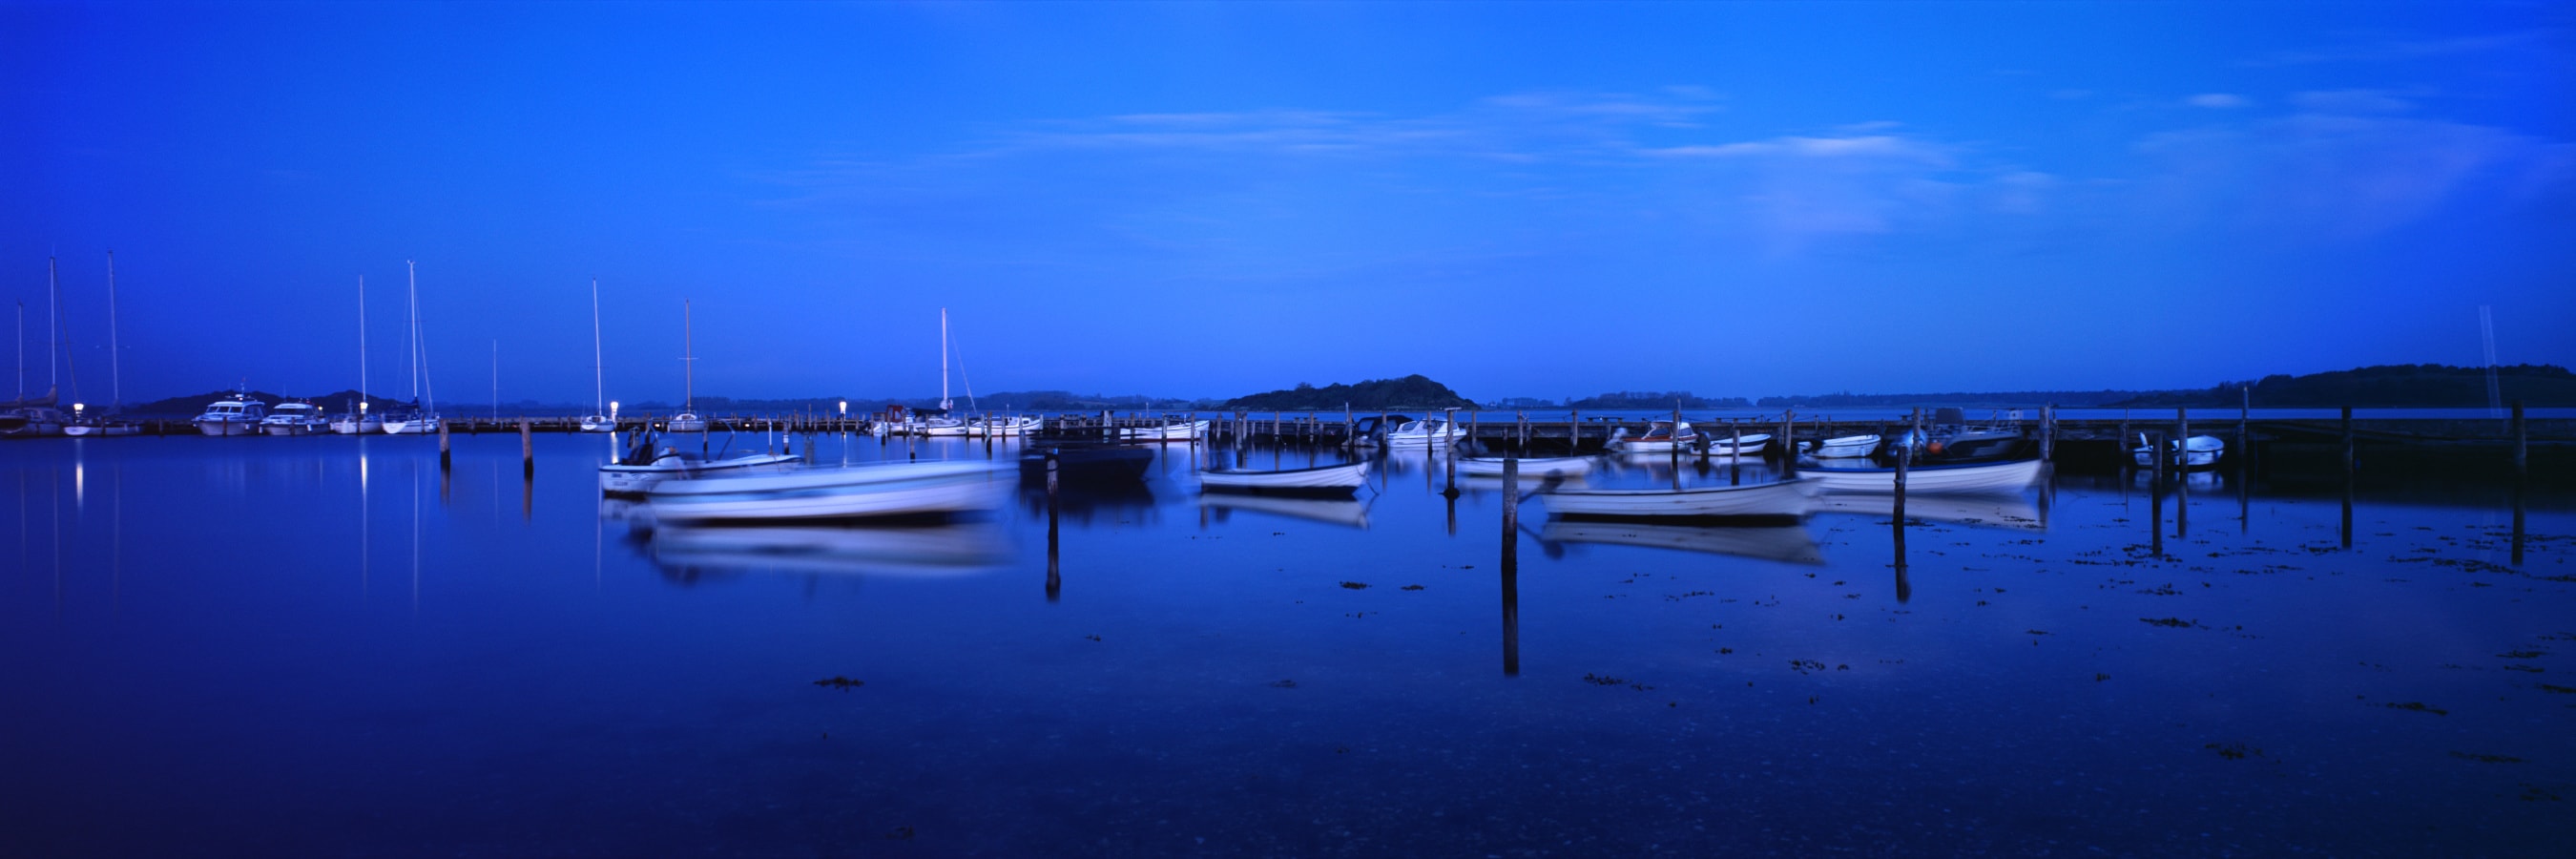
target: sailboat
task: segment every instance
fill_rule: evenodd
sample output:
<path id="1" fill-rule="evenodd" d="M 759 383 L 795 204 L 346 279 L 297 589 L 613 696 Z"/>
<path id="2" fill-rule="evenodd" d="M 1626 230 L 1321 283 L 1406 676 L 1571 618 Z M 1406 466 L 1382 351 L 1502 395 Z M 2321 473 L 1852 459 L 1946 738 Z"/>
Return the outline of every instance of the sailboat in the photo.
<path id="1" fill-rule="evenodd" d="M 111 250 L 108 255 L 108 286 L 111 317 L 111 361 L 112 401 L 106 413 L 96 418 L 87 418 L 83 404 L 74 404 L 75 420 L 63 428 L 65 436 L 82 437 L 119 436 L 137 435 L 141 429 L 139 423 L 122 417 L 121 406 L 121 362 L 118 333 L 117 302 L 114 277 L 113 255 Z"/>
<path id="2" fill-rule="evenodd" d="M 367 358 L 364 301 L 364 280 L 362 275 L 359 280 L 359 303 L 360 321 L 359 332 L 361 383 L 359 387 L 359 399 L 351 411 L 332 417 L 329 426 L 331 431 L 337 434 L 350 435 L 377 432 L 383 429 L 383 420 L 368 413 L 368 388 L 366 372 Z"/>
<path id="3" fill-rule="evenodd" d="M 407 260 L 408 294 L 408 316 L 407 333 L 413 382 L 412 411 L 408 414 L 384 420 L 381 427 L 389 434 L 435 434 L 439 429 L 441 420 L 434 407 L 434 391 L 427 381 L 424 338 L 418 313 L 417 296 L 416 263 Z M 425 392 L 428 400 L 427 408 L 422 405 Z"/>
<path id="4" fill-rule="evenodd" d="M 941 308 L 941 349 L 942 355 L 940 416 L 920 419 L 910 428 L 914 434 L 928 436 L 963 436 L 968 434 L 969 428 L 963 420 L 948 416 L 953 410 L 953 401 L 950 397 L 949 384 L 949 364 L 950 356 L 948 322 L 946 308 Z"/>
<path id="5" fill-rule="evenodd" d="M 48 351 L 49 387 L 44 397 L 32 399 L 24 397 L 23 384 L 18 398 L 6 404 L 5 418 L 0 418 L 0 437 L 28 437 L 58 435 L 66 420 L 58 408 L 59 375 L 56 369 L 56 309 L 50 297 L 55 294 L 55 263 L 49 257 L 49 320 L 45 341 Z M 19 310 L 19 351 L 20 371 L 23 379 L 23 323 L 24 309 L 21 303 Z"/>
<path id="6" fill-rule="evenodd" d="M 594 413 L 580 418 L 579 431 L 600 433 L 613 432 L 617 428 L 615 420 L 607 415 L 604 408 L 604 373 L 601 350 L 597 284 L 595 277 L 591 285 L 594 322 L 594 358 L 595 392 Z"/>
<path id="7" fill-rule="evenodd" d="M 684 401 L 682 410 L 667 421 L 666 432 L 674 433 L 689 432 L 704 432 L 707 428 L 707 422 L 693 411 L 693 375 L 694 359 L 689 300 L 684 299 Z"/>

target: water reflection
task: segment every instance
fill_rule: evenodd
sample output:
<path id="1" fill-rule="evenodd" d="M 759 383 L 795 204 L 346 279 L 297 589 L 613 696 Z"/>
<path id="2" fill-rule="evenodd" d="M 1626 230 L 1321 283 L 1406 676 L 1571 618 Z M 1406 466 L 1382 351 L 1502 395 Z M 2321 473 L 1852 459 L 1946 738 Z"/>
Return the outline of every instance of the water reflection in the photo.
<path id="1" fill-rule="evenodd" d="M 1804 525 L 1732 526 L 1673 525 L 1626 522 L 1560 520 L 1551 518 L 1537 533 L 1542 543 L 1589 543 L 1639 546 L 1707 554 L 1719 554 L 1807 565 L 1820 565 L 1826 562 L 1816 542 Z"/>
<path id="2" fill-rule="evenodd" d="M 996 522 L 966 521 L 924 525 L 738 527 L 677 526 L 658 528 L 647 545 L 652 558 L 666 573 L 690 582 L 705 572 L 752 572 L 757 571 L 945 577 L 986 572 L 1009 559 L 1009 536 Z"/>
<path id="3" fill-rule="evenodd" d="M 1199 496 L 1200 507 L 1211 515 L 1201 521 L 1227 522 L 1233 512 L 1247 512 L 1295 518 L 1361 529 L 1368 528 L 1369 502 L 1354 498 L 1313 498 L 1233 493 L 1206 493 Z"/>
<path id="4" fill-rule="evenodd" d="M 1904 501 L 1907 519 L 1979 526 L 2045 531 L 2047 527 L 2047 513 L 2033 498 L 2018 496 L 1956 496 L 1912 494 Z M 1894 495 L 1856 495 L 1827 493 L 1815 500 L 1815 512 L 1826 513 L 1836 512 L 1878 516 L 1893 516 Z"/>

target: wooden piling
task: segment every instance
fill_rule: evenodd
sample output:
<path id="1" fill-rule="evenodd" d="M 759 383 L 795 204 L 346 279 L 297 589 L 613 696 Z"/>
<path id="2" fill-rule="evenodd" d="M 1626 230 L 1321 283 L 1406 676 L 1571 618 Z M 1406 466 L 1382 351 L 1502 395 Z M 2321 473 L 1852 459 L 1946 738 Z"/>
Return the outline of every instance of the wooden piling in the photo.
<path id="1" fill-rule="evenodd" d="M 1516 456 L 1507 456 L 1504 467 L 1503 520 L 1499 558 L 1504 674 L 1516 677 L 1519 673 L 1519 654 L 1517 628 L 1517 543 L 1518 469 Z"/>
<path id="2" fill-rule="evenodd" d="M 449 422 L 444 419 L 437 421 L 439 446 L 439 460 L 442 471 L 448 470 L 452 465 L 450 446 L 450 439 Z"/>
<path id="3" fill-rule="evenodd" d="M 2040 445 L 2040 458 L 2044 461 L 2053 462 L 2053 454 L 2056 429 L 2055 413 L 2053 405 L 2042 405 L 2041 412 Z"/>
<path id="4" fill-rule="evenodd" d="M 2176 440 L 2173 445 L 2178 459 L 2176 488 L 2177 504 L 2176 516 L 2178 537 L 2187 537 L 2188 521 L 2188 490 L 2189 452 L 2188 447 L 2190 436 L 2187 408 L 2177 406 L 2177 423 Z"/>
<path id="5" fill-rule="evenodd" d="M 1581 432 L 1580 415 L 1579 410 L 1570 410 L 1569 426 L 1570 453 L 1580 454 L 1581 438 Z"/>
<path id="6" fill-rule="evenodd" d="M 2341 543 L 2344 548 L 2350 548 L 2353 542 L 2352 525 L 2357 473 L 2356 439 L 2352 415 L 2352 407 L 2344 405 L 2341 409 L 2341 424 L 2343 445 L 2342 462 L 2345 482 L 2341 518 Z"/>
<path id="7" fill-rule="evenodd" d="M 532 479 L 536 470 L 534 464 L 532 427 L 530 421 L 524 417 L 518 421 L 518 430 L 522 444 L 523 466 L 523 475 L 527 478 Z"/>

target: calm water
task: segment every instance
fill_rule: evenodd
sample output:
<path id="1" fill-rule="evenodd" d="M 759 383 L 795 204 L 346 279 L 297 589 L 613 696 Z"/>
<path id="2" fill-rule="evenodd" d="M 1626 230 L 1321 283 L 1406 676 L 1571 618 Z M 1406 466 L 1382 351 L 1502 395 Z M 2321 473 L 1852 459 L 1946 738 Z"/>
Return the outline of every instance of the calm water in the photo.
<path id="1" fill-rule="evenodd" d="M 653 530 L 594 492 L 601 438 L 541 437 L 534 487 L 521 483 L 515 436 L 463 437 L 444 477 L 431 440 L 125 438 L 0 444 L 0 854 L 14 855 L 1804 855 L 2543 854 L 2576 833 L 2576 539 L 2565 489 L 2532 501 L 2523 562 L 2512 561 L 2510 490 L 2481 484 L 2365 489 L 2344 549 L 2339 494 L 2290 496 L 2197 476 L 2184 513 L 2137 478 L 2069 475 L 2019 500 L 1914 504 L 1902 575 L 1887 510 L 1861 503 L 1788 528 L 1724 529 L 1550 524 L 1540 503 L 1524 506 L 1516 571 L 1501 570 L 1500 494 L 1474 482 L 1451 504 L 1423 454 L 1390 463 L 1358 503 L 1203 505 L 1181 447 L 1139 487 L 1067 490 L 1051 579 L 1044 496 L 1027 491 L 988 521 L 895 531 Z M 1728 473 L 1634 462 L 1593 478 L 1598 485 L 1725 481 Z M 905 445 L 823 438 L 818 459 L 905 457 Z M 983 447 L 953 441 L 922 456 L 982 456 Z"/>

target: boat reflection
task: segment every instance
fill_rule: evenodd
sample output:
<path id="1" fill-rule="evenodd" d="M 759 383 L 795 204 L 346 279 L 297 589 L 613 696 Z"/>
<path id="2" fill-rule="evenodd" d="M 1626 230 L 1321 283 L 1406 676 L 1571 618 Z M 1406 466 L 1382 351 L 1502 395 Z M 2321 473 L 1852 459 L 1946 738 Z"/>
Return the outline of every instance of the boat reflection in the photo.
<path id="1" fill-rule="evenodd" d="M 1224 522 L 1231 513 L 1241 511 L 1297 518 L 1362 529 L 1368 528 L 1369 503 L 1355 498 L 1325 498 L 1255 495 L 1235 493 L 1210 493 L 1199 496 L 1201 508 L 1211 513 L 1214 521 Z"/>
<path id="2" fill-rule="evenodd" d="M 935 577 L 970 575 L 994 569 L 1008 559 L 1008 535 L 997 522 L 963 521 L 924 525 L 734 527 L 730 526 L 674 526 L 657 529 L 649 542 L 650 557 L 668 573 L 679 572 L 692 579 L 701 572 L 745 572 L 758 571 Z"/>
<path id="3" fill-rule="evenodd" d="M 1702 553 L 1729 555 L 1807 565 L 1821 565 L 1825 561 L 1815 541 L 1803 524 L 1756 526 L 1705 526 L 1652 524 L 1624 521 L 1587 521 L 1550 518 L 1536 534 L 1551 556 L 1560 554 L 1560 547 L 1547 544 L 1584 543 L 1628 545 Z"/>
<path id="4" fill-rule="evenodd" d="M 1925 494 L 1908 496 L 1905 508 L 1907 519 L 1992 527 L 2043 531 L 2047 529 L 2047 513 L 2031 496 L 1952 496 Z M 1847 513 L 1875 516 L 1893 516 L 1894 495 L 1828 493 L 1817 497 L 1814 513 Z"/>

